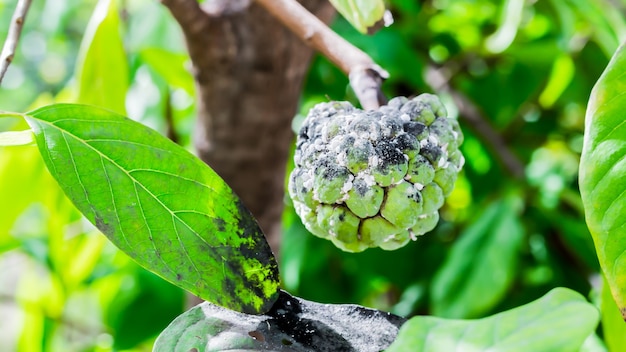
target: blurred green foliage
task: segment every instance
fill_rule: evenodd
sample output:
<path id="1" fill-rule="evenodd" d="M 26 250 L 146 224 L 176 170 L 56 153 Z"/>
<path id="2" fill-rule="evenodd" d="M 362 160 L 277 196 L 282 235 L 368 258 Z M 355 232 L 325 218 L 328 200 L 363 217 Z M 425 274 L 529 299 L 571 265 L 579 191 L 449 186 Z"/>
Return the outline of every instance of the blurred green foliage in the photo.
<path id="1" fill-rule="evenodd" d="M 368 53 L 392 75 L 383 86 L 388 97 L 433 92 L 441 96 L 451 116 L 458 116 L 466 137 L 462 149 L 467 162 L 435 230 L 394 253 L 373 249 L 357 254 L 343 253 L 330 243 L 307 233 L 287 200 L 280 260 L 283 287 L 296 296 L 321 302 L 361 304 L 407 316 L 425 314 L 456 318 L 483 317 L 535 300 L 556 286 L 570 287 L 602 306 L 603 327 L 597 333 L 615 351 L 626 344 L 603 290 L 592 240 L 586 226 L 577 183 L 577 168 L 582 145 L 585 107 L 592 87 L 620 42 L 626 40 L 625 0 L 497 0 L 389 0 L 395 23 L 371 36 L 361 35 L 339 16 L 332 28 Z M 23 351 L 71 351 L 150 350 L 155 335 L 183 311 L 183 292 L 135 265 L 81 217 L 46 171 L 35 147 L 0 148 L 0 317 L 0 349 Z M 192 76 L 187 73 L 189 63 L 177 25 L 160 3 L 151 0 L 99 1 L 46 0 L 33 2 L 16 58 L 0 88 L 0 109 L 21 112 L 55 102 L 88 102 L 119 111 L 166 134 L 171 120 L 177 141 L 189 149 L 194 107 Z M 356 101 L 345 76 L 323 57 L 314 59 L 302 95 L 302 115 L 313 103 L 330 99 Z M 7 24 L 17 1 L 0 0 L 0 23 Z M 1 121 L 0 130 L 24 129 L 17 121 Z M 502 140 L 508 153 L 490 141 L 490 132 Z M 1 25 L 0 41 L 4 40 L 7 28 Z M 519 174 L 510 164 L 523 167 Z"/>

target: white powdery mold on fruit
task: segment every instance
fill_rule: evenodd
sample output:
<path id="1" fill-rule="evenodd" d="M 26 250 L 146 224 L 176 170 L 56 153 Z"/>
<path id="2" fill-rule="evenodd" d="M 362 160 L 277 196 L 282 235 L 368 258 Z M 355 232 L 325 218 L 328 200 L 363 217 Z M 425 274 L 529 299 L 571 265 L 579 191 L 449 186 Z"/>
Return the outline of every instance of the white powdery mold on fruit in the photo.
<path id="1" fill-rule="evenodd" d="M 371 187 L 377 184 L 376 183 L 374 176 L 371 173 L 363 171 L 365 172 L 359 172 L 358 177 L 359 177 L 365 182 L 366 186 Z"/>
<path id="2" fill-rule="evenodd" d="M 306 214 L 311 212 L 312 210 L 303 203 L 298 201 L 294 201 L 294 208 L 298 214 Z"/>
<path id="3" fill-rule="evenodd" d="M 347 153 L 343 152 L 338 152 L 336 158 L 338 164 L 343 167 L 347 167 Z"/>
<path id="4" fill-rule="evenodd" d="M 313 173 L 312 170 L 309 170 L 302 173 L 301 173 L 300 177 L 302 177 L 303 178 L 302 183 L 303 187 L 307 188 L 308 189 L 313 189 L 314 181 Z"/>
<path id="5" fill-rule="evenodd" d="M 315 201 L 320 202 L 321 202 L 320 199 L 319 192 L 317 188 L 313 188 L 312 193 L 312 197 Z"/>
<path id="6" fill-rule="evenodd" d="M 314 149 L 317 151 L 323 151 L 327 150 L 328 146 L 320 139 L 316 139 L 314 142 Z"/>
<path id="7" fill-rule="evenodd" d="M 347 181 L 346 181 L 341 189 L 341 191 L 343 194 L 347 194 L 347 192 L 351 190 L 353 185 L 354 176 L 351 174 L 350 174 Z"/>
<path id="8" fill-rule="evenodd" d="M 398 96 L 377 111 L 362 111 L 345 102 L 320 103 L 311 109 L 298 136 L 294 160 L 296 164 L 289 181 L 289 192 L 293 199 L 296 211 L 309 231 L 317 236 L 331 240 L 338 247 L 346 251 L 359 252 L 371 246 L 393 251 L 434 228 L 439 218 L 438 210 L 451 190 L 464 159 L 458 149 L 463 137 L 457 122 L 448 122 L 442 105 L 434 95 L 422 95 L 411 99 Z M 306 201 L 306 206 L 298 204 Z"/>
<path id="9" fill-rule="evenodd" d="M 343 142 L 343 138 L 339 136 L 335 136 L 327 142 L 323 142 L 326 143 L 326 147 L 329 151 L 337 153 L 341 150 Z"/>
<path id="10" fill-rule="evenodd" d="M 379 156 L 376 154 L 372 154 L 368 159 L 368 164 L 371 168 L 375 168 L 379 166 L 380 160 Z"/>

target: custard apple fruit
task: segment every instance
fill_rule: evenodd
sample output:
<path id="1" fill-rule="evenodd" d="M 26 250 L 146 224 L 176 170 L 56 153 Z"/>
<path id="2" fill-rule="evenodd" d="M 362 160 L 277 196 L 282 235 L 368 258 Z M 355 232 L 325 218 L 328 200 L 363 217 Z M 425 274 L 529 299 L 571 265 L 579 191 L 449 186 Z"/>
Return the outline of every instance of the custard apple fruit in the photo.
<path id="1" fill-rule="evenodd" d="M 414 98 L 396 97 L 376 111 L 363 111 L 346 102 L 321 103 L 312 108 L 302 125 L 296 142 L 295 167 L 289 178 L 289 192 L 297 212 L 306 227 L 312 234 L 330 240 L 338 247 L 346 251 L 359 252 L 371 247 L 393 250 L 404 246 L 411 240 L 432 230 L 439 220 L 439 210 L 452 190 L 464 159 L 459 149 L 463 136 L 457 120 L 448 118 L 444 106 L 435 95 L 423 94 Z"/>

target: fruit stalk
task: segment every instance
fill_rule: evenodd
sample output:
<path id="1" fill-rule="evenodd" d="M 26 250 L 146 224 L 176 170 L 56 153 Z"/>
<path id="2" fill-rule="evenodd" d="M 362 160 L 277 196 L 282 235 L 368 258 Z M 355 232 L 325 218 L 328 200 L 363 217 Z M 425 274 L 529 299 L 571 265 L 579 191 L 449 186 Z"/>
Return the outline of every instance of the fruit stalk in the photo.
<path id="1" fill-rule="evenodd" d="M 350 78 L 350 83 L 363 108 L 367 110 L 375 109 L 387 102 L 380 88 L 383 80 L 389 77 L 389 73 L 375 63 L 367 54 L 356 47 L 337 34 L 295 0 L 255 0 L 305 43 L 323 54 Z"/>

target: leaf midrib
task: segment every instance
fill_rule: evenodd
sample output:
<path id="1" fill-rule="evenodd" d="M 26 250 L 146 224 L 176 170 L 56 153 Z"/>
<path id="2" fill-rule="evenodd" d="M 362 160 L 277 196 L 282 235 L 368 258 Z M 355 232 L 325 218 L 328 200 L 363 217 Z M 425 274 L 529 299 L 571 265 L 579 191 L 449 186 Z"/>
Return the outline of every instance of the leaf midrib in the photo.
<path id="1" fill-rule="evenodd" d="M 132 181 L 134 185 L 138 185 L 164 209 L 175 219 L 179 221 L 186 227 L 199 239 L 208 246 L 213 247 L 184 221 L 178 216 L 147 188 L 120 165 L 96 148 L 78 136 L 66 130 L 59 127 L 55 123 L 39 119 L 31 115 L 28 115 L 32 118 L 61 132 L 64 138 L 68 135 L 94 152 L 102 159 L 104 159 L 120 170 Z M 182 242 L 178 232 L 174 223 L 174 229 L 178 241 L 183 251 L 199 276 L 203 276 L 193 260 Z M 84 186 L 80 180 L 80 176 L 76 169 L 74 158 L 71 149 L 68 144 L 68 150 L 70 153 L 70 157 L 74 166 L 74 170 L 84 191 Z M 147 228 L 150 229 L 146 221 L 144 211 L 138 198 L 138 203 Z M 116 211 L 116 216 L 125 241 L 128 243 L 128 240 L 123 232 L 123 228 Z M 158 257 L 169 270 L 176 274 L 176 273 L 163 259 Z M 135 142 L 133 142 L 144 147 L 154 148 L 151 146 Z M 102 123 L 114 122 L 116 121 L 98 120 Z M 112 186 L 109 181 L 109 188 L 112 193 Z M 150 242 L 155 246 L 154 242 L 150 238 Z M 113 203 L 115 198 L 111 193 Z M 137 191 L 135 190 L 136 196 L 138 197 Z M 209 216 L 209 214 L 204 213 L 204 215 Z M 85 120 L 73 119 L 79 121 Z M 97 120 L 93 122 L 99 122 Z"/>

